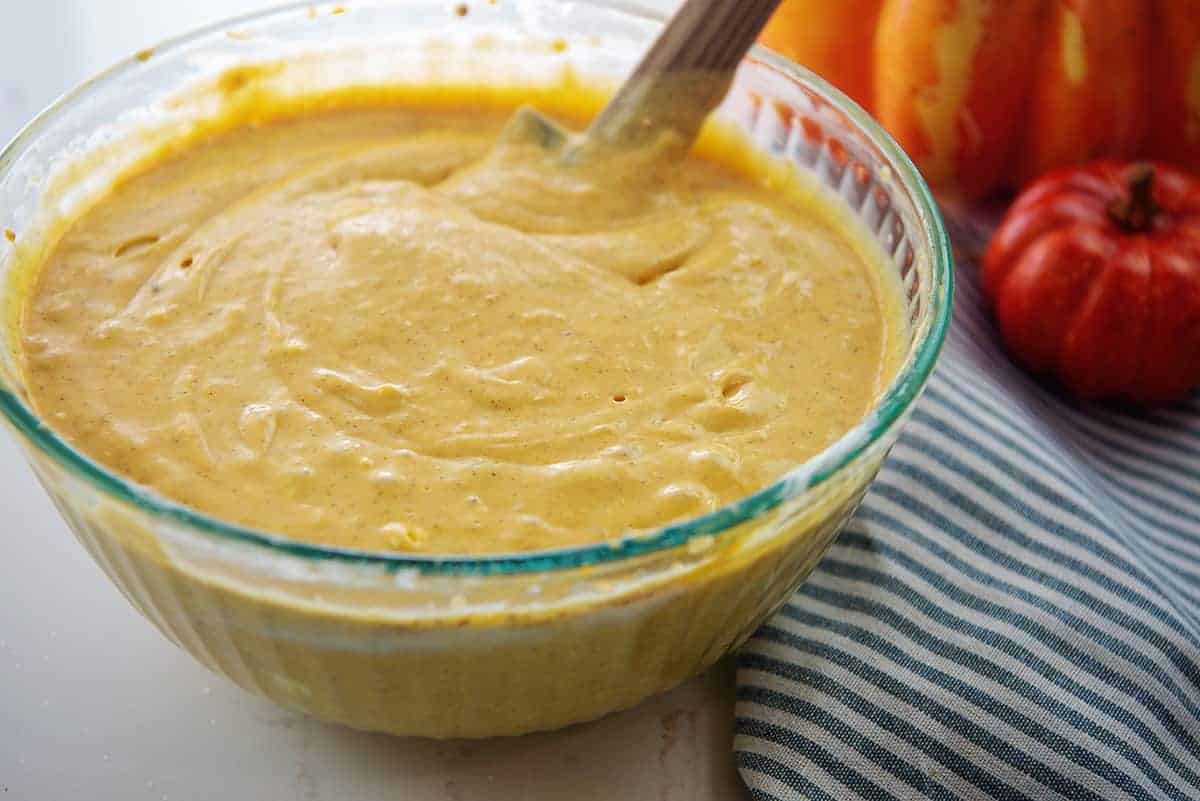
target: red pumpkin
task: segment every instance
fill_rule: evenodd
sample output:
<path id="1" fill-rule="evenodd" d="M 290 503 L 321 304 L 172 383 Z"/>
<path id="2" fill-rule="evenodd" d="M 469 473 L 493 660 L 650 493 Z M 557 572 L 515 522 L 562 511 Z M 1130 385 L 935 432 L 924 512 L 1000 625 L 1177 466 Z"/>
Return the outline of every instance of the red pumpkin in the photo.
<path id="1" fill-rule="evenodd" d="M 766 44 L 824 75 L 875 114 L 938 189 L 974 199 L 1022 185 L 1053 168 L 1103 158 L 1158 158 L 1200 171 L 1200 0 L 785 0 L 762 37 Z"/>
<path id="2" fill-rule="evenodd" d="M 1085 167 L 1060 169 L 1035 182 L 1012 206 L 989 246 L 983 268 L 983 287 L 992 302 L 1005 343 L 1015 358 L 1034 372 L 1056 376 L 1071 392 L 1086 399 L 1121 399 L 1148 404 L 1181 399 L 1200 383 L 1200 180 L 1164 164 L 1123 164 L 1104 160 Z"/>

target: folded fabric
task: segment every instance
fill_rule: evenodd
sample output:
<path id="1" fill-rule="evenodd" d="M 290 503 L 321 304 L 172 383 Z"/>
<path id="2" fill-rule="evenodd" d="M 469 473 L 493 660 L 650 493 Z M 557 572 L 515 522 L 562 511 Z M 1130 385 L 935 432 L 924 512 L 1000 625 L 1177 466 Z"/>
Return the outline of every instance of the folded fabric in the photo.
<path id="1" fill-rule="evenodd" d="M 1200 800 L 1200 395 L 1176 408 L 1140 413 L 1073 404 L 1023 374 L 1003 354 L 978 289 L 974 264 L 958 266 L 954 319 L 941 364 L 863 506 L 817 569 L 788 604 L 753 637 L 739 655 L 735 758 L 753 799 L 992 799 Z"/>

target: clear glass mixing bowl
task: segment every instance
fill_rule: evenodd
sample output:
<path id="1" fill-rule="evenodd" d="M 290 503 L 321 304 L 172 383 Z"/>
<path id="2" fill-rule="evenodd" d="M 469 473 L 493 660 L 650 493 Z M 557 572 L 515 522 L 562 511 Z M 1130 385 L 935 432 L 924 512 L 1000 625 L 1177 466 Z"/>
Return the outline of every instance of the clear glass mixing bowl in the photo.
<path id="1" fill-rule="evenodd" d="M 18 331 L 21 296 L 28 280 L 13 265 L 29 262 L 53 231 L 155 142 L 166 142 L 197 126 L 217 109 L 202 88 L 236 64 L 282 61 L 286 68 L 251 73 L 273 94 L 299 95 L 342 86 L 480 82 L 531 87 L 554 85 L 568 69 L 583 82 L 610 87 L 629 71 L 663 22 L 660 14 L 620 0 L 412 0 L 397 3 L 366 0 L 341 7 L 298 5 L 221 23 L 140 54 L 75 89 L 30 124 L 0 155 L 0 227 L 19 233 L 15 245 L 0 241 L 0 280 L 6 335 L 0 343 L 0 412 L 23 446 L 30 463 L 79 540 L 135 607 L 175 643 L 242 686 L 292 708 L 364 729 L 439 737 L 512 734 L 567 725 L 628 707 L 695 674 L 740 644 L 805 578 L 858 504 L 933 369 L 949 319 L 952 273 L 948 243 L 934 201 L 908 158 L 870 117 L 823 80 L 761 48 L 748 58 L 718 116 L 771 158 L 808 173 L 840 198 L 888 253 L 904 287 L 910 320 L 907 360 L 867 418 L 827 450 L 759 492 L 703 517 L 589 547 L 482 558 L 430 558 L 325 548 L 238 527 L 174 503 L 95 464 L 64 441 L 32 411 L 21 378 Z M 32 531 L 8 533 L 35 543 Z"/>

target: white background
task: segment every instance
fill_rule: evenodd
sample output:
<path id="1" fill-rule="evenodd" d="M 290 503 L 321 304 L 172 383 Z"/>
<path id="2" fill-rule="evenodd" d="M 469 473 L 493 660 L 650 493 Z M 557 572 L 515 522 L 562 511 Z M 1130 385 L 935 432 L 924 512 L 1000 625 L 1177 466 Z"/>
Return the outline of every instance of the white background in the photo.
<path id="1" fill-rule="evenodd" d="M 438 743 L 361 734 L 303 719 L 247 694 L 209 673 L 171 645 L 128 606 L 74 541 L 29 472 L 10 436 L 0 434 L 0 785 L 0 801 L 204 800 L 305 801 L 543 800 L 698 801 L 746 797 L 731 763 L 732 672 L 728 665 L 630 713 L 555 734 L 497 741 Z M 268 4 L 249 0 L 0 0 L 0 139 L 5 141 L 59 93 L 96 71 L 169 35 Z"/>

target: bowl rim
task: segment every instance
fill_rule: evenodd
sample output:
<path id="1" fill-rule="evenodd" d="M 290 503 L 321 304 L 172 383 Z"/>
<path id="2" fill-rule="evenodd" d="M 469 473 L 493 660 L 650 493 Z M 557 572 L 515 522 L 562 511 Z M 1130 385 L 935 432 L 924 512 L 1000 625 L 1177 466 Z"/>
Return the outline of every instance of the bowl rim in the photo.
<path id="1" fill-rule="evenodd" d="M 420 574 L 483 576 L 553 572 L 614 563 L 683 546 L 702 537 L 713 537 L 762 515 L 802 493 L 819 486 L 855 460 L 902 421 L 930 378 L 945 340 L 951 317 L 954 276 L 951 246 L 936 199 L 912 161 L 882 126 L 854 101 L 818 75 L 759 44 L 750 53 L 756 61 L 812 89 L 849 118 L 888 159 L 916 204 L 918 223 L 932 250 L 931 319 L 913 354 L 864 418 L 828 447 L 763 488 L 707 514 L 646 531 L 630 532 L 617 539 L 579 546 L 508 554 L 470 555 L 416 555 L 319 545 L 228 522 L 170 499 L 107 468 L 69 445 L 0 379 L 0 411 L 17 430 L 61 467 L 113 498 L 131 504 L 152 515 L 226 541 L 258 546 L 277 555 L 382 568 L 387 572 L 414 571 Z M 40 112 L 0 152 L 0 172 L 63 111 L 86 97 L 92 89 L 120 79 L 139 65 L 136 57 L 123 60 L 75 86 Z M 309 11 L 311 0 L 303 0 L 224 19 L 165 40 L 152 50 L 159 57 L 230 28 Z M 665 22 L 666 13 L 626 0 L 586 0 L 589 4 L 653 22 Z"/>

